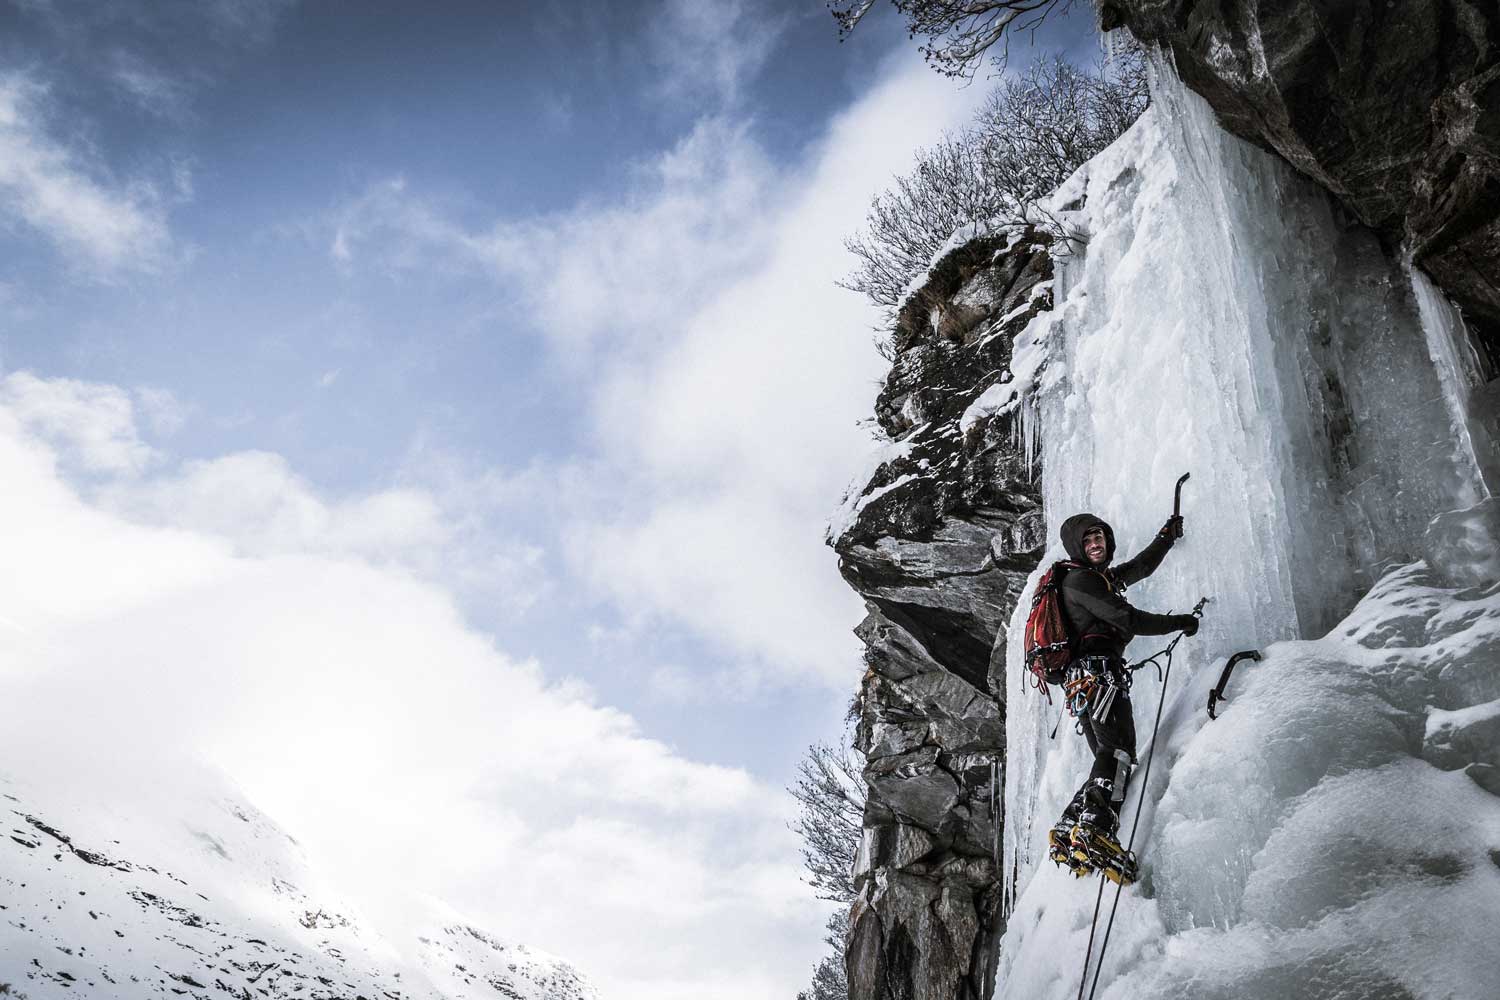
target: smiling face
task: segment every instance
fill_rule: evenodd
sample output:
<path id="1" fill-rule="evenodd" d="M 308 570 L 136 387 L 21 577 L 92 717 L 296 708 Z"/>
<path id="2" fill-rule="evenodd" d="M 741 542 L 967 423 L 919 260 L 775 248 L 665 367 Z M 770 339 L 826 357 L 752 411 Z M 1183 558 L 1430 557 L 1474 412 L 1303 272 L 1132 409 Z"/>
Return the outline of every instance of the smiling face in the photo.
<path id="1" fill-rule="evenodd" d="M 1083 537 L 1084 553 L 1093 565 L 1103 565 L 1107 558 L 1108 545 L 1105 533 L 1102 527 L 1094 527 L 1087 531 Z"/>

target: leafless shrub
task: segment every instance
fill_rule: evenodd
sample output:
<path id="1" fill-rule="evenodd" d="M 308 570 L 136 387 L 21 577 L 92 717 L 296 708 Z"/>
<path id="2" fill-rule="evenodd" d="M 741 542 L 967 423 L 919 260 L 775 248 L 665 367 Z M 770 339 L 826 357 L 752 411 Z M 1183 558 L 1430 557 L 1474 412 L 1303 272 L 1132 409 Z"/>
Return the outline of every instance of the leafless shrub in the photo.
<path id="1" fill-rule="evenodd" d="M 825 941 L 832 949 L 830 954 L 821 959 L 815 968 L 810 989 L 798 992 L 797 1000 L 848 1000 L 848 984 L 844 959 L 845 942 L 848 936 L 849 915 L 847 909 L 840 909 L 827 921 Z"/>
<path id="2" fill-rule="evenodd" d="M 1104 149 L 1138 118 L 1149 103 L 1144 57 L 1138 47 L 1130 46 L 1108 67 L 1081 69 L 1057 57 L 1041 60 L 999 83 L 970 127 L 918 153 L 916 168 L 873 199 L 864 230 L 844 242 L 857 259 L 856 269 L 839 284 L 862 293 L 892 316 L 902 303 L 914 278 L 919 278 L 954 233 L 970 225 L 978 236 L 1032 225 L 1051 233 L 1062 250 L 1085 238 L 1045 208 L 1046 198 L 1082 164 Z"/>
<path id="3" fill-rule="evenodd" d="M 862 776 L 863 760 L 847 738 L 840 749 L 820 742 L 812 745 L 799 763 L 797 779 L 789 790 L 799 804 L 799 815 L 791 827 L 803 840 L 802 856 L 809 883 L 820 898 L 842 904 L 828 921 L 825 941 L 831 950 L 815 966 L 810 989 L 799 992 L 797 1000 L 848 1000 L 848 987 L 843 956 L 849 927 L 848 908 L 857 893 L 852 873 L 861 833 L 863 810 L 867 787 Z"/>
<path id="4" fill-rule="evenodd" d="M 799 763 L 797 779 L 788 790 L 799 803 L 799 813 L 791 827 L 804 841 L 801 852 L 809 883 L 821 899 L 844 903 L 850 903 L 856 894 L 852 871 L 861 832 L 863 811 L 867 788 L 862 776 L 863 762 L 853 748 L 837 749 L 824 743 L 814 743 Z"/>

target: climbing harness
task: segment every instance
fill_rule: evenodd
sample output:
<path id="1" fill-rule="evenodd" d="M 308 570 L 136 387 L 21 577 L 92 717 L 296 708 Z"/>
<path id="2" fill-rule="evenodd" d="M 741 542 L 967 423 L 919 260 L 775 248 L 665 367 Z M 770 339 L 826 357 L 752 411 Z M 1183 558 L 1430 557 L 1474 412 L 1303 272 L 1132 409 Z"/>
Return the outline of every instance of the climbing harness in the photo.
<path id="1" fill-rule="evenodd" d="M 1172 652 L 1186 633 L 1180 631 L 1167 646 L 1128 668 L 1132 673 L 1150 664 L 1158 670 L 1161 690 L 1140 786 L 1141 790 L 1129 838 L 1124 849 L 1124 860 L 1134 868 L 1133 844 L 1140 821 L 1163 709 L 1172 663 Z M 1094 967 L 1093 985 L 1088 992 L 1089 1000 L 1093 999 L 1124 881 L 1115 880 L 1116 892 Z M 1078 1000 L 1083 1000 L 1085 987 L 1089 984 L 1089 970 L 1105 884 L 1102 877 L 1092 919 L 1083 973 L 1078 992 Z M 1209 599 L 1205 596 L 1196 604 L 1191 613 L 1201 619 L 1203 609 Z"/>
<path id="2" fill-rule="evenodd" d="M 1062 708 L 1049 738 L 1055 739 L 1064 713 L 1076 719 L 1075 730 L 1081 733 L 1085 717 L 1107 718 L 1119 693 L 1130 691 L 1131 675 L 1128 668 L 1119 659 L 1105 656 L 1086 656 L 1073 661 L 1069 666 L 1062 682 L 1064 695 Z"/>

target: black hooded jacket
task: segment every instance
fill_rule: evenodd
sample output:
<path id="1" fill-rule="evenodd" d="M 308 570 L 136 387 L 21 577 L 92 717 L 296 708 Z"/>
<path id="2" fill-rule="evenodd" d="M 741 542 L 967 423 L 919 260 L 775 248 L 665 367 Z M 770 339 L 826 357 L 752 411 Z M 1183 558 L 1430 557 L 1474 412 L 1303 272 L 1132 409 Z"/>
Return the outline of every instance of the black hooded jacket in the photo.
<path id="1" fill-rule="evenodd" d="M 1174 542 L 1170 534 L 1162 533 L 1135 557 L 1117 566 L 1110 565 L 1115 553 L 1115 541 L 1112 527 L 1093 514 L 1083 513 L 1068 518 L 1062 525 L 1061 538 L 1069 558 L 1086 568 L 1068 570 L 1061 583 L 1063 611 L 1078 655 L 1102 655 L 1121 657 L 1127 644 L 1137 635 L 1165 635 L 1180 629 L 1183 616 L 1154 614 L 1134 608 L 1121 596 L 1125 588 L 1151 575 L 1159 566 Z M 1084 551 L 1083 536 L 1095 526 L 1103 529 L 1106 541 L 1106 559 L 1103 567 L 1092 567 Z"/>

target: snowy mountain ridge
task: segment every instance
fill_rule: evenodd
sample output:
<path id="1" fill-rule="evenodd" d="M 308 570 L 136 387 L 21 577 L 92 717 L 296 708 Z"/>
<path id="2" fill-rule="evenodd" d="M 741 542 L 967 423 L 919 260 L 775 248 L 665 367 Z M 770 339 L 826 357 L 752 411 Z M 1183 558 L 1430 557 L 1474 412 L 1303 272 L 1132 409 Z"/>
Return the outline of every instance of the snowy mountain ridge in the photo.
<path id="1" fill-rule="evenodd" d="M 44 787 L 0 773 L 0 807 L 5 837 L 0 842 L 0 981 L 16 996 L 42 1000 L 64 997 L 113 998 L 270 998 L 432 1000 L 597 1000 L 597 991 L 566 963 L 542 952 L 499 940 L 432 902 L 420 904 L 425 931 L 398 945 L 380 934 L 320 879 L 294 840 L 226 783 L 201 772 L 183 789 L 142 793 L 133 781 L 129 799 L 113 795 L 106 782 L 87 792 L 82 784 Z"/>

